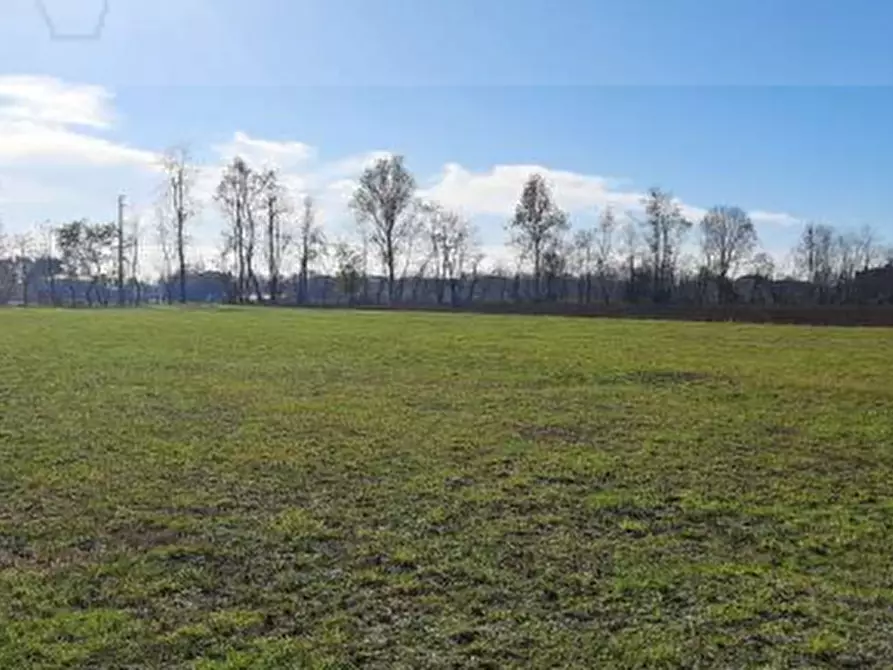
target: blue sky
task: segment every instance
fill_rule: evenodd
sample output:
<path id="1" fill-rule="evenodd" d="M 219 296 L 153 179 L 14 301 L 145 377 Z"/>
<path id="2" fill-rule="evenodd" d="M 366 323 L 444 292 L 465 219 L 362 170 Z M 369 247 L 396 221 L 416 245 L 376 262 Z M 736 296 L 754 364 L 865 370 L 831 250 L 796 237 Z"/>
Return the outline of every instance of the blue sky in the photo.
<path id="1" fill-rule="evenodd" d="M 187 142 L 211 173 L 229 152 L 284 159 L 296 185 L 318 191 L 330 210 L 327 224 L 345 232 L 350 227 L 337 205 L 362 162 L 377 151 L 403 152 L 425 187 L 478 220 L 485 245 L 496 246 L 504 239 L 500 221 L 510 214 L 512 189 L 528 166 L 547 170 L 581 222 L 616 194 L 621 205 L 652 184 L 670 189 L 694 210 L 724 202 L 769 215 L 758 221 L 765 248 L 778 254 L 794 241 L 800 219 L 826 220 L 843 228 L 871 224 L 893 238 L 886 200 L 893 172 L 893 42 L 893 4 L 878 0 L 460 0 L 253 0 L 112 0 L 98 40 L 53 40 L 33 0 L 7 0 L 0 10 L 0 130 L 16 149 L 3 151 L 0 133 L 0 214 L 10 230 L 47 217 L 102 216 L 118 189 L 127 190 L 138 208 L 149 208 L 152 174 L 141 162 L 172 143 Z M 105 0 L 43 0 L 58 33 L 90 33 Z M 209 207 L 195 246 L 212 247 L 214 223 Z M 42 77 L 40 94 L 18 83 L 3 87 L 4 77 Z M 22 95 L 41 127 L 23 132 Z M 89 105 L 102 122 L 78 123 L 76 105 Z M 67 109 L 73 118 L 47 118 L 46 109 Z M 66 148 L 54 153 L 38 130 Z M 77 97 L 77 104 L 55 104 L 53 96 Z"/>

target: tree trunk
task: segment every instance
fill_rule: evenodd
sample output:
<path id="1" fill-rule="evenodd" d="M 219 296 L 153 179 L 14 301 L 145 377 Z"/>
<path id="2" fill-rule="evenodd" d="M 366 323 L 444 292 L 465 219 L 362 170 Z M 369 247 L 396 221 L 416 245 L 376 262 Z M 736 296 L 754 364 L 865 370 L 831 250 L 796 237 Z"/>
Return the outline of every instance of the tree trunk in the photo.
<path id="1" fill-rule="evenodd" d="M 541 296 L 541 253 L 540 244 L 538 241 L 534 243 L 534 282 L 535 300 L 539 300 Z"/>
<path id="2" fill-rule="evenodd" d="M 259 303 L 263 303 L 264 301 L 259 281 L 251 266 L 249 264 L 248 275 L 250 280 L 252 284 Z"/>
<path id="3" fill-rule="evenodd" d="M 308 250 L 305 248 L 302 252 L 300 275 L 300 281 L 299 302 L 304 305 L 307 301 L 307 297 L 309 280 L 309 263 Z"/>
<path id="4" fill-rule="evenodd" d="M 244 226 L 242 216 L 241 205 L 237 205 L 235 232 L 236 239 L 237 269 L 238 278 L 237 285 L 237 302 L 243 303 L 245 298 L 245 289 L 246 285 L 245 276 L 245 258 L 244 235 Z"/>
<path id="5" fill-rule="evenodd" d="M 184 225 L 182 219 L 178 223 L 178 255 L 180 278 L 179 277 L 180 291 L 180 303 L 184 305 L 187 301 L 187 291 L 186 284 L 187 280 L 185 254 Z"/>
<path id="6" fill-rule="evenodd" d="M 388 264 L 388 299 L 389 303 L 393 302 L 395 285 L 395 267 L 394 269 L 395 262 L 394 255 L 393 240 L 389 237 L 387 244 Z"/>
<path id="7" fill-rule="evenodd" d="M 446 282 L 442 278 L 437 278 L 437 301 L 439 305 L 443 305 L 445 296 Z"/>
<path id="8" fill-rule="evenodd" d="M 93 306 L 94 291 L 98 281 L 98 280 L 95 276 L 91 281 L 91 282 L 86 291 L 85 296 L 87 303 L 88 307 L 92 308 Z"/>
<path id="9" fill-rule="evenodd" d="M 275 217 L 274 206 L 276 205 L 271 204 L 268 213 L 268 228 L 267 232 L 268 240 L 268 253 L 269 285 L 271 302 L 275 304 L 278 300 L 278 271 L 275 253 L 276 252 L 275 235 Z"/>

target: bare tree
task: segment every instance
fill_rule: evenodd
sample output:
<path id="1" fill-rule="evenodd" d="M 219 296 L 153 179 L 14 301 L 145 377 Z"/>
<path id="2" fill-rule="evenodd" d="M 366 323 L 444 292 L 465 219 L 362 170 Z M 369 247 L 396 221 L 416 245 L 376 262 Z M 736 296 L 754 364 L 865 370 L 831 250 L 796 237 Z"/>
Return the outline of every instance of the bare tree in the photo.
<path id="1" fill-rule="evenodd" d="M 765 252 L 759 252 L 753 256 L 750 262 L 751 270 L 754 275 L 766 279 L 773 279 L 776 271 L 776 264 L 770 255 Z"/>
<path id="2" fill-rule="evenodd" d="M 30 305 L 30 296 L 29 289 L 33 279 L 34 271 L 36 264 L 33 257 L 34 253 L 34 241 L 30 233 L 26 232 L 18 234 L 13 237 L 13 250 L 15 257 L 16 272 L 18 281 L 21 285 L 21 292 L 22 302 L 24 306 Z"/>
<path id="3" fill-rule="evenodd" d="M 163 300 L 169 304 L 173 303 L 173 262 L 175 249 L 174 236 L 168 216 L 163 206 L 159 204 L 155 209 L 156 221 L 156 239 L 160 255 L 159 261 L 160 263 L 159 272 L 164 293 Z"/>
<path id="4" fill-rule="evenodd" d="M 313 263 L 323 254 L 325 247 L 325 238 L 323 230 L 316 222 L 315 204 L 312 197 L 308 196 L 303 199 L 303 208 L 298 233 L 299 255 L 299 283 L 298 300 L 302 305 L 308 301 L 310 271 Z M 356 265 L 355 269 L 359 270 L 359 264 L 355 263 L 356 259 L 352 257 L 351 262 Z"/>
<path id="5" fill-rule="evenodd" d="M 262 197 L 266 189 L 268 177 L 257 174 L 241 157 L 237 157 L 225 168 L 214 198 L 231 225 L 226 237 L 226 250 L 235 256 L 235 265 L 237 269 L 236 300 L 241 303 L 245 300 L 252 285 L 258 298 L 262 297 L 258 280 L 254 270 L 254 261 L 257 244 L 257 220 L 263 205 Z"/>
<path id="6" fill-rule="evenodd" d="M 334 245 L 333 253 L 336 275 L 339 285 L 340 291 L 347 297 L 348 303 L 352 305 L 355 301 L 362 284 L 362 269 L 363 262 L 361 252 L 346 241 L 340 241 Z"/>
<path id="7" fill-rule="evenodd" d="M 360 249 L 361 257 L 362 295 L 363 302 L 368 304 L 370 300 L 370 271 L 369 273 L 371 248 L 369 234 L 366 226 L 362 226 L 359 232 L 361 239 Z"/>
<path id="8" fill-rule="evenodd" d="M 245 213 L 250 169 L 242 158 L 236 157 L 231 164 L 225 168 L 215 194 L 215 198 L 225 217 L 229 219 L 231 229 L 225 233 L 225 242 L 223 256 L 233 253 L 236 277 L 235 296 L 236 302 L 244 302 L 245 294 L 244 230 Z"/>
<path id="9" fill-rule="evenodd" d="M 142 298 L 142 286 L 140 278 L 141 242 L 140 222 L 138 217 L 133 217 L 131 224 L 131 228 L 128 237 L 127 243 L 129 254 L 129 270 L 131 290 L 133 293 L 132 298 L 133 302 L 136 306 L 140 305 Z"/>
<path id="10" fill-rule="evenodd" d="M 11 298 L 15 287 L 15 269 L 8 245 L 8 239 L 4 232 L 2 222 L 0 220 L 0 305 L 6 305 Z"/>
<path id="11" fill-rule="evenodd" d="M 225 282 L 225 301 L 228 303 L 234 303 L 239 301 L 236 278 L 238 270 L 233 256 L 233 239 L 230 230 L 225 229 L 221 231 L 220 242 L 217 252 L 217 266 L 222 274 L 222 278 Z"/>
<path id="12" fill-rule="evenodd" d="M 435 281 L 437 302 L 442 305 L 445 301 L 447 289 L 449 289 L 450 303 L 455 305 L 461 294 L 461 282 L 467 267 L 474 264 L 476 253 L 475 230 L 469 221 L 458 213 L 446 209 L 437 203 L 426 203 L 423 207 L 424 228 L 429 247 L 427 265 L 431 266 Z"/>
<path id="13" fill-rule="evenodd" d="M 415 271 L 416 277 L 423 275 L 425 271 L 425 265 L 431 260 L 423 254 L 419 257 L 420 242 L 424 242 L 423 235 L 425 224 L 425 213 L 426 207 L 425 203 L 418 199 L 414 199 L 410 205 L 406 215 L 404 239 L 401 267 L 398 282 L 399 289 L 395 294 L 400 302 L 404 301 L 407 280 L 410 276 L 411 271 Z"/>
<path id="14" fill-rule="evenodd" d="M 125 303 L 125 296 L 124 292 L 125 280 L 125 249 L 126 245 L 124 227 L 126 199 L 123 194 L 118 197 L 117 233 L 116 238 L 117 254 L 117 272 L 116 276 L 117 298 L 119 307 L 123 307 Z"/>
<path id="15" fill-rule="evenodd" d="M 478 285 L 481 279 L 481 267 L 486 257 L 484 253 L 476 247 L 470 255 L 469 271 L 461 270 L 461 281 L 465 283 L 466 287 L 466 294 L 465 301 L 468 305 L 472 303 L 477 292 Z"/>
<path id="16" fill-rule="evenodd" d="M 748 214 L 739 207 L 719 206 L 713 208 L 706 214 L 701 222 L 701 245 L 706 267 L 714 275 L 724 279 L 737 270 L 739 266 L 750 258 L 758 241 L 756 229 Z"/>
<path id="17" fill-rule="evenodd" d="M 284 260 L 288 248 L 292 241 L 292 235 L 284 224 L 288 220 L 287 216 L 291 209 L 285 189 L 281 182 L 278 172 L 274 169 L 270 169 L 259 175 L 258 179 L 260 191 L 259 197 L 266 222 L 265 235 L 270 299 L 274 303 L 278 302 L 281 292 L 281 277 Z"/>
<path id="18" fill-rule="evenodd" d="M 641 252 L 639 231 L 634 218 L 628 214 L 627 221 L 625 225 L 621 228 L 621 242 L 620 251 L 623 256 L 624 271 L 626 276 L 626 299 L 636 299 L 638 296 L 636 285 L 637 271 L 637 262 Z"/>
<path id="19" fill-rule="evenodd" d="M 597 268 L 603 299 L 606 304 L 610 301 L 610 294 L 608 286 L 608 279 L 611 267 L 611 263 L 614 252 L 614 237 L 617 227 L 617 223 L 613 208 L 609 205 L 600 216 L 595 238 L 596 244 L 596 258 Z"/>
<path id="20" fill-rule="evenodd" d="M 742 263 L 746 262 L 752 255 L 757 243 L 757 232 L 751 219 L 742 208 L 731 206 L 717 206 L 708 211 L 700 223 L 701 235 L 701 248 L 707 273 L 718 281 L 720 302 L 726 302 L 733 292 L 729 275 L 736 272 Z"/>
<path id="21" fill-rule="evenodd" d="M 856 261 L 858 268 L 863 271 L 867 271 L 877 263 L 883 262 L 884 258 L 884 252 L 878 235 L 870 225 L 864 225 L 856 234 L 854 239 L 855 245 Z"/>
<path id="22" fill-rule="evenodd" d="M 45 286 L 49 286 L 49 302 L 56 307 L 58 303 L 56 292 L 56 278 L 61 272 L 61 263 L 54 253 L 55 230 L 48 221 L 39 227 L 37 234 L 40 272 Z"/>
<path id="23" fill-rule="evenodd" d="M 650 257 L 650 271 L 652 283 L 652 298 L 661 301 L 668 299 L 675 279 L 680 247 L 686 233 L 692 224 L 684 218 L 678 203 L 671 194 L 658 188 L 651 188 L 644 200 L 646 219 L 644 223 L 645 235 Z"/>
<path id="24" fill-rule="evenodd" d="M 267 214 L 267 204 L 265 196 L 268 190 L 268 184 L 276 172 L 259 172 L 251 170 L 248 185 L 248 193 L 245 222 L 245 243 L 244 247 L 247 278 L 253 288 L 254 295 L 260 303 L 265 299 L 255 267 L 255 261 L 258 256 L 258 250 L 262 244 L 263 231 L 260 227 Z"/>
<path id="25" fill-rule="evenodd" d="M 536 297 L 541 298 L 541 280 L 543 272 L 543 256 L 546 251 L 556 246 L 562 234 L 569 228 L 567 216 L 554 202 L 551 189 L 541 174 L 532 174 L 524 185 L 521 197 L 516 207 L 514 216 L 508 226 L 512 236 L 512 241 L 520 250 L 522 255 L 532 255 L 534 264 L 534 277 Z"/>
<path id="26" fill-rule="evenodd" d="M 596 231 L 589 229 L 581 229 L 574 233 L 572 245 L 573 250 L 571 271 L 577 275 L 578 281 L 578 303 L 591 303 L 592 293 L 592 279 L 595 250 Z"/>
<path id="27" fill-rule="evenodd" d="M 187 299 L 186 281 L 187 276 L 186 250 L 188 243 L 188 223 L 196 214 L 197 206 L 193 193 L 197 172 L 188 150 L 184 147 L 176 147 L 167 151 L 161 162 L 165 178 L 163 186 L 164 192 L 162 204 L 164 212 L 170 223 L 178 267 L 180 294 L 179 298 L 181 303 L 185 303 Z"/>
<path id="28" fill-rule="evenodd" d="M 835 236 L 832 246 L 832 257 L 833 275 L 840 284 L 847 285 L 853 281 L 860 265 L 859 241 L 854 233 L 845 233 Z"/>
<path id="29" fill-rule="evenodd" d="M 813 284 L 819 300 L 823 300 L 827 295 L 834 274 L 832 260 L 833 250 L 834 230 L 830 226 L 812 223 L 808 223 L 804 228 L 798 245 L 795 251 L 795 266 L 802 276 Z"/>
<path id="30" fill-rule="evenodd" d="M 396 266 L 411 238 L 415 222 L 413 204 L 416 187 L 415 180 L 406 168 L 402 156 L 391 156 L 380 159 L 373 165 L 365 170 L 354 193 L 350 204 L 360 225 L 367 228 L 370 241 L 377 249 L 387 274 L 389 300 L 393 300 L 396 274 Z"/>
<path id="31" fill-rule="evenodd" d="M 572 246 L 565 243 L 563 239 L 557 238 L 542 252 L 542 271 L 545 281 L 547 299 L 565 301 L 566 297 L 566 281 L 569 270 L 569 260 L 573 254 Z"/>

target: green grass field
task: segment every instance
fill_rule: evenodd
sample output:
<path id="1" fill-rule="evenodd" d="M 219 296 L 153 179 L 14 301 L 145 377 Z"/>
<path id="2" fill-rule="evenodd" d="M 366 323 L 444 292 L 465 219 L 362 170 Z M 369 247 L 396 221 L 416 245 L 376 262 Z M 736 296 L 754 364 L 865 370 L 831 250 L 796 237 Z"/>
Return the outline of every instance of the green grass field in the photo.
<path id="1" fill-rule="evenodd" d="M 893 331 L 479 316 L 233 309 L 181 311 L 160 309 L 141 311 L 0 311 L 0 668 L 583 667 L 891 667 L 893 649 Z"/>

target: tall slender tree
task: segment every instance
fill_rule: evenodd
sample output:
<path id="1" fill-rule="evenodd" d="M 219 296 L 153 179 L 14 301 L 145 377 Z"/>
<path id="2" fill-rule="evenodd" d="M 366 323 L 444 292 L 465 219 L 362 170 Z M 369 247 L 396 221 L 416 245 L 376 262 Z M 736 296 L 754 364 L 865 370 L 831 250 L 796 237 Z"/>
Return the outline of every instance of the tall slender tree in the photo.
<path id="1" fill-rule="evenodd" d="M 458 213 L 447 209 L 438 203 L 430 202 L 423 205 L 422 214 L 424 221 L 424 230 L 428 244 L 427 258 L 424 264 L 430 268 L 435 280 L 435 296 L 438 304 L 444 304 L 448 290 L 451 304 L 456 304 L 461 294 L 460 284 L 468 266 L 473 264 L 476 253 L 475 230 L 470 221 Z"/>
<path id="2" fill-rule="evenodd" d="M 312 197 L 308 195 L 304 198 L 301 219 L 299 225 L 298 237 L 299 249 L 299 285 L 298 300 L 301 304 L 308 302 L 309 290 L 309 278 L 312 265 L 324 253 L 326 241 L 323 230 L 316 222 L 316 212 L 315 203 Z M 351 250 L 351 262 L 355 265 L 355 250 Z"/>
<path id="3" fill-rule="evenodd" d="M 595 245 L 596 231 L 592 229 L 581 229 L 574 233 L 572 245 L 573 253 L 572 271 L 577 275 L 578 283 L 578 302 L 583 303 L 590 303 L 592 298 L 592 285 L 593 267 L 595 255 Z"/>
<path id="4" fill-rule="evenodd" d="M 142 248 L 141 241 L 140 221 L 138 217 L 133 217 L 128 237 L 129 263 L 129 271 L 130 277 L 129 281 L 131 288 L 133 305 L 140 306 L 142 299 L 142 285 L 140 277 L 141 268 L 140 264 Z"/>
<path id="5" fill-rule="evenodd" d="M 652 299 L 656 301 L 668 300 L 674 283 L 681 244 L 687 231 L 691 228 L 691 224 L 682 214 L 680 206 L 671 194 L 658 188 L 651 188 L 644 200 L 646 218 L 644 224 L 645 236 L 649 254 L 649 269 L 652 287 Z"/>
<path id="6" fill-rule="evenodd" d="M 179 299 L 181 303 L 187 302 L 187 269 L 186 252 L 189 241 L 188 224 L 197 212 L 197 203 L 193 194 L 197 170 L 186 147 L 176 147 L 168 150 L 162 159 L 162 167 L 164 174 L 162 209 L 170 227 L 177 260 L 179 281 Z"/>
<path id="7" fill-rule="evenodd" d="M 834 231 L 830 226 L 810 222 L 805 225 L 801 235 L 800 240 L 794 254 L 795 265 L 801 276 L 813 285 L 814 295 L 821 303 L 827 298 L 833 275 L 833 267 L 832 262 Z"/>
<path id="8" fill-rule="evenodd" d="M 260 178 L 262 189 L 261 196 L 263 211 L 266 221 L 266 250 L 270 299 L 274 303 L 278 302 L 282 290 L 281 279 L 284 257 L 291 242 L 291 233 L 283 226 L 290 209 L 286 191 L 276 170 L 272 169 L 262 174 Z"/>
<path id="9" fill-rule="evenodd" d="M 623 273 L 626 279 L 626 285 L 625 296 L 627 300 L 634 301 L 639 299 L 639 288 L 637 279 L 639 272 L 637 265 L 640 259 L 641 251 L 641 240 L 639 230 L 632 215 L 628 215 L 627 221 L 620 230 L 620 252 L 623 256 Z"/>
<path id="10" fill-rule="evenodd" d="M 557 205 L 553 198 L 551 188 L 541 174 L 535 173 L 530 176 L 524 185 L 520 200 L 516 206 L 514 215 L 509 224 L 513 244 L 520 249 L 522 256 L 532 256 L 536 298 L 540 299 L 542 291 L 543 259 L 544 253 L 559 243 L 562 234 L 569 229 L 567 216 Z"/>
<path id="11" fill-rule="evenodd" d="M 873 264 L 884 260 L 884 256 L 883 251 L 880 246 L 877 232 L 869 225 L 864 225 L 855 235 L 855 239 L 858 270 L 867 271 Z"/>
<path id="12" fill-rule="evenodd" d="M 257 288 L 257 282 L 253 268 L 253 260 L 256 241 L 256 215 L 258 195 L 264 191 L 257 186 L 263 186 L 264 182 L 258 179 L 253 169 L 240 157 L 235 157 L 231 163 L 225 167 L 215 194 L 215 199 L 231 225 L 226 235 L 226 251 L 234 256 L 236 272 L 235 301 L 242 302 L 246 301 L 252 282 Z"/>
<path id="13" fill-rule="evenodd" d="M 27 307 L 30 303 L 30 293 L 29 289 L 33 279 L 34 271 L 37 265 L 34 258 L 34 241 L 32 235 L 28 232 L 24 232 L 14 236 L 13 241 L 14 251 L 17 270 L 18 280 L 21 285 L 21 294 L 22 304 Z"/>
<path id="14" fill-rule="evenodd" d="M 49 303 L 57 307 L 58 301 L 56 291 L 56 278 L 61 272 L 61 263 L 54 253 L 55 231 L 51 224 L 47 221 L 39 227 L 38 231 L 40 262 L 43 280 L 45 285 L 49 287 Z"/>
<path id="15" fill-rule="evenodd" d="M 707 273 L 718 281 L 720 302 L 726 302 L 732 297 L 733 291 L 729 275 L 737 271 L 739 267 L 750 259 L 758 241 L 756 229 L 751 219 L 745 211 L 738 207 L 718 206 L 708 211 L 700 223 L 701 235 L 701 248 Z"/>
<path id="16" fill-rule="evenodd" d="M 611 271 L 612 259 L 614 252 L 614 239 L 617 228 L 617 221 L 613 209 L 609 204 L 601 214 L 595 236 L 597 265 L 599 281 L 603 299 L 606 304 L 610 302 L 610 293 L 608 282 Z"/>
<path id="17" fill-rule="evenodd" d="M 740 264 L 747 262 L 752 254 L 758 240 L 756 229 L 749 215 L 739 207 L 717 206 L 708 211 L 701 222 L 701 247 L 707 269 L 714 275 L 724 279 L 737 270 Z"/>
<path id="18" fill-rule="evenodd" d="M 402 156 L 389 156 L 378 160 L 363 172 L 350 204 L 360 225 L 365 227 L 369 239 L 378 251 L 387 276 L 389 301 L 395 298 L 396 266 L 405 253 L 412 238 L 415 222 L 413 205 L 416 188 L 415 180 L 406 167 Z"/>
<path id="19" fill-rule="evenodd" d="M 15 287 L 15 269 L 8 242 L 8 238 L 4 231 L 2 221 L 0 221 L 0 305 L 6 305 L 12 297 Z"/>
<path id="20" fill-rule="evenodd" d="M 333 257 L 335 264 L 336 277 L 341 291 L 347 298 L 349 305 L 354 304 L 362 282 L 362 263 L 361 252 L 347 241 L 339 241 L 333 247 Z"/>

